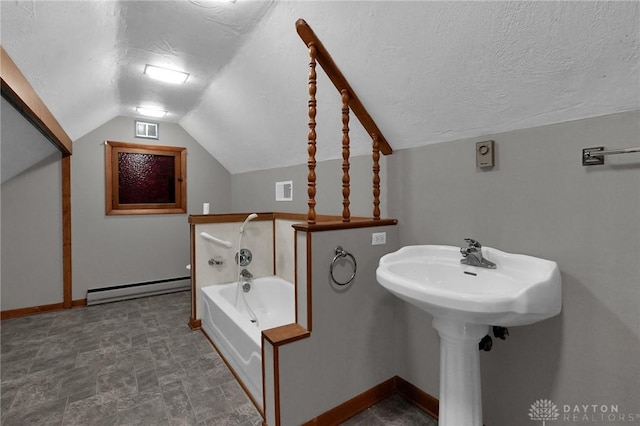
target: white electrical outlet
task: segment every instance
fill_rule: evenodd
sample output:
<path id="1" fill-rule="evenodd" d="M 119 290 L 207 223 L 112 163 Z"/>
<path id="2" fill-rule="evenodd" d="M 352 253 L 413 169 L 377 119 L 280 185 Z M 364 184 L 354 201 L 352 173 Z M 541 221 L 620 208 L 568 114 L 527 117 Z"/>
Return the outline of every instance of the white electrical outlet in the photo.
<path id="1" fill-rule="evenodd" d="M 379 232 L 375 233 L 372 233 L 372 245 L 385 245 L 386 243 L 386 232 Z"/>

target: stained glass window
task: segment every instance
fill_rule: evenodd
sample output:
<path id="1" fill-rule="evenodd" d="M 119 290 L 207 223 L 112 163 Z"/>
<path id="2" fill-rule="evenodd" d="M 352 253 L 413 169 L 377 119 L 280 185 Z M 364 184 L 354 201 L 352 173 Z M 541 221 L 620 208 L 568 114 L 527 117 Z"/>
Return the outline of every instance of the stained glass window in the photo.
<path id="1" fill-rule="evenodd" d="M 186 149 L 179 147 L 143 145 L 107 141 L 106 146 L 106 214 L 145 214 L 168 213 L 186 213 Z"/>

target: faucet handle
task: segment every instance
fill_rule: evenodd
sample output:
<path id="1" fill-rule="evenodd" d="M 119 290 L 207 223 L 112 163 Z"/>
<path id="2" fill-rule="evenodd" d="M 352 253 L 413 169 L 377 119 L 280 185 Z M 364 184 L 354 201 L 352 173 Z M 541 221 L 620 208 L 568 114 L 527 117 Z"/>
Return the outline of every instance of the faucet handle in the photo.
<path id="1" fill-rule="evenodd" d="M 469 238 L 465 238 L 465 241 L 468 243 L 469 247 L 481 248 L 482 247 L 480 243 L 476 240 Z"/>

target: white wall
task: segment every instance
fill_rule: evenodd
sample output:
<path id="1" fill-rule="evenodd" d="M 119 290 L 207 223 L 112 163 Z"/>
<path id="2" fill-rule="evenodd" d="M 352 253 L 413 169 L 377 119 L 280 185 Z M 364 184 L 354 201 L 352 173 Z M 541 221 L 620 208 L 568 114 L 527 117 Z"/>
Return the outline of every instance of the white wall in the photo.
<path id="1" fill-rule="evenodd" d="M 133 138 L 134 118 L 126 117 L 117 117 L 74 142 L 74 153 L 72 157 L 72 227 L 73 249 L 73 299 L 85 299 L 87 289 L 114 285 L 180 277 L 190 275 L 185 267 L 190 261 L 188 213 L 202 213 L 202 202 L 211 202 L 211 213 L 226 212 L 230 210 L 230 188 L 229 173 L 188 134 L 176 123 L 159 123 L 159 140 Z M 149 144 L 182 146 L 187 148 L 187 214 L 105 216 L 104 140 Z"/>
<path id="2" fill-rule="evenodd" d="M 3 183 L 1 189 L 1 310 L 6 310 L 60 303 L 63 301 L 62 234 L 61 154 L 57 152 L 33 166 Z M 48 141 L 44 141 L 47 145 L 51 145 Z"/>

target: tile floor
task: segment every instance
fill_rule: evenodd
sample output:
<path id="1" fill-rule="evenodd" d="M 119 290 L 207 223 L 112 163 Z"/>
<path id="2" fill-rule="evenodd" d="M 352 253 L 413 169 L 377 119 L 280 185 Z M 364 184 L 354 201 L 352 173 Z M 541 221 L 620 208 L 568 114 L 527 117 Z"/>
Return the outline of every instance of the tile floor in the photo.
<path id="1" fill-rule="evenodd" d="M 190 292 L 183 292 L 5 320 L 1 322 L 0 380 L 0 424 L 4 426 L 75 425 L 200 425 L 237 425 L 242 426 L 261 425 L 262 419 L 216 352 L 201 332 L 192 332 L 187 325 L 190 308 Z M 347 421 L 343 425 L 436 425 L 436 421 L 395 395 Z"/>

